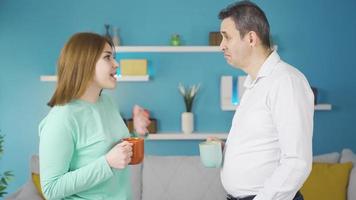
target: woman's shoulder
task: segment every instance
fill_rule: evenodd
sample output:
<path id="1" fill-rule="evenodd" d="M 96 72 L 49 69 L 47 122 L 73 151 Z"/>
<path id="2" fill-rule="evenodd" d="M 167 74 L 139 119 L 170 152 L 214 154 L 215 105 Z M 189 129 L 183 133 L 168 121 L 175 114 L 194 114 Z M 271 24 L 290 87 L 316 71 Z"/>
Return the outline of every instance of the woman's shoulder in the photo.
<path id="1" fill-rule="evenodd" d="M 63 105 L 61 106 L 57 105 L 53 107 L 52 107 L 48 114 L 42 120 L 39 125 L 39 132 L 41 137 L 41 132 L 49 130 L 66 129 L 70 129 L 71 126 L 72 128 L 73 122 L 72 118 L 73 120 L 72 112 L 69 105 Z"/>
<path id="2" fill-rule="evenodd" d="M 63 105 L 57 105 L 53 107 L 49 113 L 49 114 L 54 115 L 61 117 L 69 117 L 73 115 L 80 110 L 81 106 L 78 105 L 74 103 L 71 102 Z"/>
<path id="3" fill-rule="evenodd" d="M 51 108 L 51 109 L 47 115 L 44 119 L 43 121 L 49 122 L 53 121 L 54 122 L 58 122 L 62 123 L 65 122 L 69 122 L 72 117 L 73 113 L 73 110 L 72 110 L 70 105 L 66 104 L 67 105 L 57 105 Z"/>

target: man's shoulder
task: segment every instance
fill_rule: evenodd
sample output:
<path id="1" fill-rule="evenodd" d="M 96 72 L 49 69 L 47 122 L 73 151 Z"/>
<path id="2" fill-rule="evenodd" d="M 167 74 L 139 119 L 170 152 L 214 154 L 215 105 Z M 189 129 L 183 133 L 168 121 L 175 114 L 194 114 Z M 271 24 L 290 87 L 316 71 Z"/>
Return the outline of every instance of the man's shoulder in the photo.
<path id="1" fill-rule="evenodd" d="M 277 63 L 277 66 L 272 75 L 274 80 L 279 80 L 281 81 L 285 79 L 295 79 L 306 80 L 306 79 L 303 73 L 295 67 L 281 60 L 281 61 Z"/>

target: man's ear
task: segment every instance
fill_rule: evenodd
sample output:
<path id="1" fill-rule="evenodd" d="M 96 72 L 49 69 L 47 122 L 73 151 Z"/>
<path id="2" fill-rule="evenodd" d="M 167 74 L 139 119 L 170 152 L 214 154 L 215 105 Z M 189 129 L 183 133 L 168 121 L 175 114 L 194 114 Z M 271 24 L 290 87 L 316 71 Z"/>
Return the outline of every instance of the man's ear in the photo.
<path id="1" fill-rule="evenodd" d="M 249 44 L 251 47 L 256 46 L 256 43 L 257 45 L 259 39 L 256 33 L 257 32 L 251 31 L 247 33 L 247 37 L 249 38 L 247 38 L 249 42 Z"/>

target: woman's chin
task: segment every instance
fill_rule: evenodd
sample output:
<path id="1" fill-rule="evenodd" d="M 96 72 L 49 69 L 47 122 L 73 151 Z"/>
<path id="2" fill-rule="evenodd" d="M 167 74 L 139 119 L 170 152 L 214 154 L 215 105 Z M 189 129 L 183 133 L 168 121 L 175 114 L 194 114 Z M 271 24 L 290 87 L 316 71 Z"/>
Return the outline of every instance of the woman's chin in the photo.
<path id="1" fill-rule="evenodd" d="M 110 87 L 107 88 L 109 89 L 115 89 L 116 87 L 116 82 L 115 84 L 110 86 Z"/>
<path id="2" fill-rule="evenodd" d="M 115 89 L 117 84 L 116 80 L 115 82 L 112 82 L 107 84 L 102 88 L 107 89 Z"/>

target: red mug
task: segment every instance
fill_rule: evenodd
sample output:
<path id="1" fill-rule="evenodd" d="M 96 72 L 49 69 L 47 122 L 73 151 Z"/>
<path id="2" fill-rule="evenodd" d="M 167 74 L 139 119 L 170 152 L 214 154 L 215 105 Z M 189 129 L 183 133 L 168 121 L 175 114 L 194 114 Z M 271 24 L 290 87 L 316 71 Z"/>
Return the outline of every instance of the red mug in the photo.
<path id="1" fill-rule="evenodd" d="M 139 138 L 135 137 L 133 138 L 126 138 L 122 139 L 122 141 L 126 141 L 133 144 L 132 147 L 132 152 L 133 152 L 130 163 L 128 164 L 133 165 L 134 165 L 138 164 L 142 162 L 144 157 L 144 140 L 143 138 Z"/>

